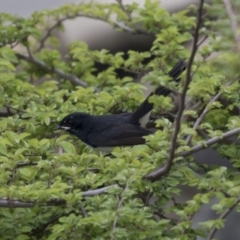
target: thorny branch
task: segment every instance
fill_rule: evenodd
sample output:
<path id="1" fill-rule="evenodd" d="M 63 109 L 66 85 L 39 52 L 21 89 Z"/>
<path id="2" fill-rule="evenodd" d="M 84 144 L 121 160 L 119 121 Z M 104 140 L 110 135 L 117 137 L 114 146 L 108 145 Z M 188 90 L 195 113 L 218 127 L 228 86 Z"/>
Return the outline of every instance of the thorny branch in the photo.
<path id="1" fill-rule="evenodd" d="M 186 78 L 180 98 L 179 107 L 175 122 L 174 128 L 171 140 L 170 147 L 170 151 L 168 159 L 166 165 L 165 165 L 147 176 L 147 178 L 156 180 L 161 178 L 162 176 L 170 171 L 172 164 L 173 161 L 175 157 L 175 151 L 177 147 L 177 142 L 178 134 L 180 130 L 181 126 L 181 121 L 182 117 L 185 107 L 185 101 L 186 95 L 189 85 L 191 81 L 191 70 L 195 55 L 198 49 L 198 44 L 199 32 L 202 20 L 202 14 L 203 10 L 204 0 L 201 0 L 199 5 L 197 18 L 196 22 L 196 26 L 194 34 L 193 45 L 186 72 Z"/>

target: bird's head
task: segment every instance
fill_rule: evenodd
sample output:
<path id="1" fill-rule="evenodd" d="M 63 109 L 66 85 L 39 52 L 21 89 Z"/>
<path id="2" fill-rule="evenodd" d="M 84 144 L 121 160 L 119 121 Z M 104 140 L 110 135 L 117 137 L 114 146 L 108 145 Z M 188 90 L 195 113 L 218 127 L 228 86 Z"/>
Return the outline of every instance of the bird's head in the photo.
<path id="1" fill-rule="evenodd" d="M 60 129 L 64 130 L 73 134 L 75 134 L 81 129 L 83 121 L 88 115 L 83 113 L 81 113 L 75 112 L 77 113 L 72 113 L 66 116 L 60 121 L 59 126 L 56 127 L 55 130 L 59 130 Z"/>

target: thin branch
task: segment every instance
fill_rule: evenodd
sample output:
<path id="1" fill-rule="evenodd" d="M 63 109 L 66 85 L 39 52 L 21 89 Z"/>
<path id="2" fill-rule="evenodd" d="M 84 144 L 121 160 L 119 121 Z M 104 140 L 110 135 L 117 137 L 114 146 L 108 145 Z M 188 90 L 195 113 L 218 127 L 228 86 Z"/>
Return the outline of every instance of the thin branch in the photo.
<path id="1" fill-rule="evenodd" d="M 33 57 L 24 55 L 20 53 L 16 53 L 16 56 L 21 59 L 23 59 L 38 66 L 46 71 L 55 73 L 57 75 L 62 78 L 69 80 L 73 85 L 76 85 L 81 86 L 85 88 L 88 86 L 87 83 L 86 83 L 82 80 L 73 75 L 66 73 L 61 70 L 57 68 L 49 68 L 49 66 L 45 63 Z"/>
<path id="2" fill-rule="evenodd" d="M 148 32 L 142 29 L 137 28 L 137 29 L 130 28 L 130 27 L 123 24 L 122 23 L 104 18 L 94 16 L 86 15 L 79 13 L 75 14 L 77 15 L 70 16 L 66 16 L 62 18 L 57 20 L 52 26 L 48 28 L 45 34 L 40 40 L 39 42 L 40 42 L 39 46 L 36 51 L 37 52 L 41 50 L 44 46 L 45 42 L 55 29 L 65 21 L 71 19 L 73 19 L 79 17 L 83 17 L 110 23 L 116 28 L 120 28 L 124 30 L 126 32 L 128 32 L 132 34 L 136 33 L 150 35 Z M 131 17 L 127 11 L 123 11 L 128 15 L 129 21 Z M 120 7 L 122 5 L 124 8 L 125 10 L 125 8 L 121 3 Z M 121 8 L 123 9 L 122 6 Z"/>
<path id="3" fill-rule="evenodd" d="M 50 170 L 49 177 L 47 183 L 47 188 L 50 189 L 51 187 L 53 174 L 54 168 L 53 170 L 54 166 L 53 165 L 51 169 L 50 167 Z"/>
<path id="4" fill-rule="evenodd" d="M 129 21 L 132 21 L 131 13 L 128 11 L 124 5 L 122 0 L 116 0 L 116 1 L 119 5 L 122 10 L 127 16 Z"/>
<path id="5" fill-rule="evenodd" d="M 118 217 L 119 219 L 118 214 L 116 211 L 116 214 L 116 215 L 113 222 L 113 228 L 112 226 L 113 230 L 112 228 L 111 240 L 114 240 L 115 238 L 115 232 L 117 227 Z M 123 196 L 122 196 L 124 192 L 128 189 L 128 185 L 126 185 L 126 186 L 123 190 L 120 196 L 120 200 L 119 202 L 116 210 L 117 211 L 121 208 L 123 204 L 124 200 Z"/>
<path id="6" fill-rule="evenodd" d="M 0 117 L 7 117 L 15 115 L 13 114 L 15 113 L 4 112 L 0 112 Z"/>
<path id="7" fill-rule="evenodd" d="M 0 199 L 0 207 L 9 208 L 19 208 L 34 207 L 34 205 L 37 203 L 28 201 L 15 200 L 9 199 L 2 199 L 4 198 Z"/>
<path id="8" fill-rule="evenodd" d="M 207 133 L 206 130 L 202 129 L 198 129 L 197 132 L 200 137 L 203 137 L 201 138 L 207 140 L 210 139 L 210 137 Z"/>
<path id="9" fill-rule="evenodd" d="M 210 108 L 210 106 L 220 98 L 222 94 L 222 92 L 218 92 L 220 93 L 216 94 L 206 106 L 205 108 L 197 119 L 193 127 L 193 130 L 196 130 L 197 128 L 202 122 L 204 118 L 208 112 Z M 188 135 L 187 140 L 186 138 L 187 145 L 189 145 L 191 141 L 192 137 L 192 135 Z M 228 82 L 224 87 L 224 88 L 232 84 L 235 80 L 234 81 Z"/>
<path id="10" fill-rule="evenodd" d="M 79 201 L 79 203 L 83 217 L 86 218 L 88 217 L 88 214 L 82 204 L 83 203 Z"/>
<path id="11" fill-rule="evenodd" d="M 116 28 L 120 28 L 122 29 L 126 32 L 133 34 L 141 34 L 150 36 L 153 34 L 151 34 L 145 30 L 141 29 L 138 27 L 134 28 L 136 29 L 131 28 L 128 26 L 120 22 L 115 21 L 111 21 L 111 23 L 114 25 L 112 26 Z"/>
<path id="12" fill-rule="evenodd" d="M 16 199 L 12 199 L 2 198 L 0 200 L 0 207 L 9 208 L 26 208 L 33 207 L 37 204 L 39 204 L 41 206 L 54 206 L 65 205 L 66 203 L 67 202 L 63 199 L 59 199 L 51 200 L 45 203 L 39 203 L 35 201 L 24 201 Z M 107 193 L 107 190 L 111 188 L 114 188 L 118 186 L 117 184 L 113 185 L 93 190 L 89 190 L 84 192 L 82 192 L 82 197 L 91 197 Z"/>
<path id="13" fill-rule="evenodd" d="M 230 21 L 230 24 L 234 37 L 238 50 L 240 51 L 240 34 L 238 32 L 238 25 L 236 15 L 235 15 L 233 10 L 232 7 L 230 0 L 222 0 L 224 5 L 226 9 L 227 14 Z"/>
<path id="14" fill-rule="evenodd" d="M 146 207 L 150 205 L 150 199 L 152 198 L 153 194 L 153 192 L 148 191 L 146 194 L 146 195 L 145 199 L 144 204 Z"/>
<path id="15" fill-rule="evenodd" d="M 197 51 L 198 47 L 199 30 L 201 25 L 204 0 L 201 0 L 200 3 L 198 10 L 198 14 L 196 22 L 196 26 L 194 34 L 193 45 L 192 51 L 189 60 L 186 73 L 186 78 L 180 98 L 178 112 L 176 117 L 175 124 L 173 132 L 171 139 L 169 156 L 167 162 L 164 167 L 162 167 L 152 173 L 148 174 L 147 177 L 149 180 L 153 178 L 154 180 L 155 181 L 161 178 L 162 176 L 170 171 L 173 161 L 175 157 L 175 151 L 177 147 L 177 140 L 178 136 L 181 126 L 181 121 L 182 117 L 185 107 L 185 100 L 187 91 L 192 78 L 191 77 L 191 70 L 195 55 Z"/>
<path id="16" fill-rule="evenodd" d="M 206 39 L 207 41 L 208 37 L 206 34 L 204 37 L 203 35 L 203 38 L 199 41 L 197 45 L 198 45 L 198 49 L 205 41 Z"/>
<path id="17" fill-rule="evenodd" d="M 237 198 L 235 202 L 232 206 L 233 207 L 231 207 L 227 209 L 219 216 L 218 220 L 222 220 L 226 218 L 231 212 L 238 204 L 240 201 L 240 197 L 238 198 Z M 213 227 L 210 232 L 207 238 L 207 240 L 210 240 L 214 238 L 214 236 L 218 229 L 215 227 Z"/>
<path id="18" fill-rule="evenodd" d="M 36 235 L 40 234 L 42 235 L 45 229 L 50 225 L 58 221 L 59 219 L 60 218 L 66 214 L 58 214 L 53 217 L 47 222 L 40 227 L 36 228 L 32 230 L 32 234 Z"/>
<path id="19" fill-rule="evenodd" d="M 35 166 L 39 163 L 35 162 L 27 162 L 23 163 L 18 163 L 15 168 L 18 168 L 30 166 Z"/>
<path id="20" fill-rule="evenodd" d="M 74 17 L 68 16 L 65 17 L 61 19 L 60 19 L 49 28 L 47 30 L 45 34 L 39 41 L 39 43 L 40 43 L 38 48 L 37 48 L 36 52 L 40 51 L 44 46 L 45 42 L 50 35 L 51 35 L 53 30 L 55 30 L 55 28 L 56 28 L 66 20 L 73 18 Z"/>
<path id="21" fill-rule="evenodd" d="M 82 196 L 85 197 L 91 197 L 102 194 L 107 193 L 107 191 L 108 189 L 118 187 L 118 185 L 116 184 L 114 185 L 112 185 L 105 187 L 94 190 L 89 190 L 82 193 Z"/>
<path id="22" fill-rule="evenodd" d="M 191 150 L 180 153 L 178 156 L 187 157 L 193 154 L 194 153 L 199 152 L 199 151 L 204 149 L 223 140 L 236 135 L 240 133 L 240 128 L 235 128 L 237 129 L 234 129 L 224 133 L 222 136 L 218 137 L 214 137 L 208 140 L 204 143 L 203 144 L 199 144 L 191 148 Z"/>
<path id="23" fill-rule="evenodd" d="M 206 148 L 223 140 L 236 135 L 240 133 L 240 128 L 236 128 L 225 133 L 221 136 L 219 137 L 214 137 L 206 141 L 205 143 L 199 144 L 193 147 L 188 151 L 185 151 L 181 153 L 177 154 L 176 158 L 177 157 L 187 157 Z M 153 182 L 158 180 L 160 175 L 161 177 L 162 175 L 162 173 L 165 167 L 159 167 L 144 177 L 148 180 L 153 181 Z"/>
<path id="24" fill-rule="evenodd" d="M 208 112 L 211 105 L 219 99 L 222 94 L 222 92 L 218 92 L 218 94 L 216 94 L 206 106 L 205 108 L 196 121 L 193 128 L 195 131 L 196 129 L 200 124 L 203 120 L 203 119 Z"/>
<path id="25" fill-rule="evenodd" d="M 25 45 L 27 46 L 25 46 L 27 50 L 27 52 L 30 58 L 34 58 L 33 57 L 28 44 Z"/>

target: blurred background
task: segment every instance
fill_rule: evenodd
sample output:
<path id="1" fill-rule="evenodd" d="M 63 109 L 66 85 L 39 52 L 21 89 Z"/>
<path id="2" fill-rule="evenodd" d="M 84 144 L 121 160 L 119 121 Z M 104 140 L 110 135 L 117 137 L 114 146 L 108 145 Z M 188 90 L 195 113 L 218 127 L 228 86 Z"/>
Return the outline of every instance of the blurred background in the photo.
<path id="1" fill-rule="evenodd" d="M 73 20 L 69 20 L 65 22 L 66 31 L 61 33 L 57 33 L 61 43 L 61 50 L 62 54 L 66 53 L 67 45 L 72 42 L 78 40 L 84 41 L 88 44 L 90 49 L 107 49 L 113 53 L 119 51 L 126 52 L 131 49 L 141 51 L 149 50 L 154 39 L 154 37 L 143 35 L 135 35 L 124 32 L 119 32 L 106 23 L 96 20 L 84 18 L 78 18 Z M 0 0 L 1 12 L 5 12 L 27 18 L 29 16 L 36 11 L 47 9 L 53 9 L 68 3 L 74 3 L 78 4 L 82 2 L 88 2 L 91 0 L 59 0 L 55 1 L 43 0 Z M 216 234 L 216 238 L 222 240 L 235 240 L 240 239 L 240 230 L 236 227 L 240 222 L 240 215 L 235 212 L 231 212 L 227 218 L 225 228 L 221 230 Z M 198 153 L 195 156 L 196 161 L 202 163 L 213 164 L 231 167 L 227 159 L 220 158 L 217 153 L 213 149 L 209 148 Z M 162 0 L 159 4 L 170 12 L 176 12 L 184 9 L 190 4 L 197 4 L 199 0 Z M 217 217 L 211 209 L 211 204 L 215 203 L 217 200 L 213 199 L 211 203 L 203 206 L 193 219 L 193 225 L 197 226 L 198 222 L 205 221 L 209 219 L 213 219 Z M 182 187 L 182 194 L 178 200 L 184 202 L 192 197 L 197 191 L 198 189 Z M 95 0 L 95 2 L 104 3 L 110 3 L 115 1 L 113 0 Z M 122 4 L 126 4 L 134 2 L 134 0 L 124 0 Z M 137 3 L 143 6 L 145 1 L 146 0 L 136 0 Z M 198 240 L 202 240 L 204 238 L 198 238 Z"/>

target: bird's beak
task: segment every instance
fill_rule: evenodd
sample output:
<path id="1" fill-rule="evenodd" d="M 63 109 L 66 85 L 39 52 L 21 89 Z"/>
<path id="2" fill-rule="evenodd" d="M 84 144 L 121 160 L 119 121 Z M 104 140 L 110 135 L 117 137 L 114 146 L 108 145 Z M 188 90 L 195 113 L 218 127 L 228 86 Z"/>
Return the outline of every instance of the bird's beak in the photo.
<path id="1" fill-rule="evenodd" d="M 63 126 L 56 126 L 58 127 L 54 128 L 54 131 L 58 130 L 62 130 L 60 129 L 65 130 L 69 130 L 70 128 L 71 127 Z"/>

